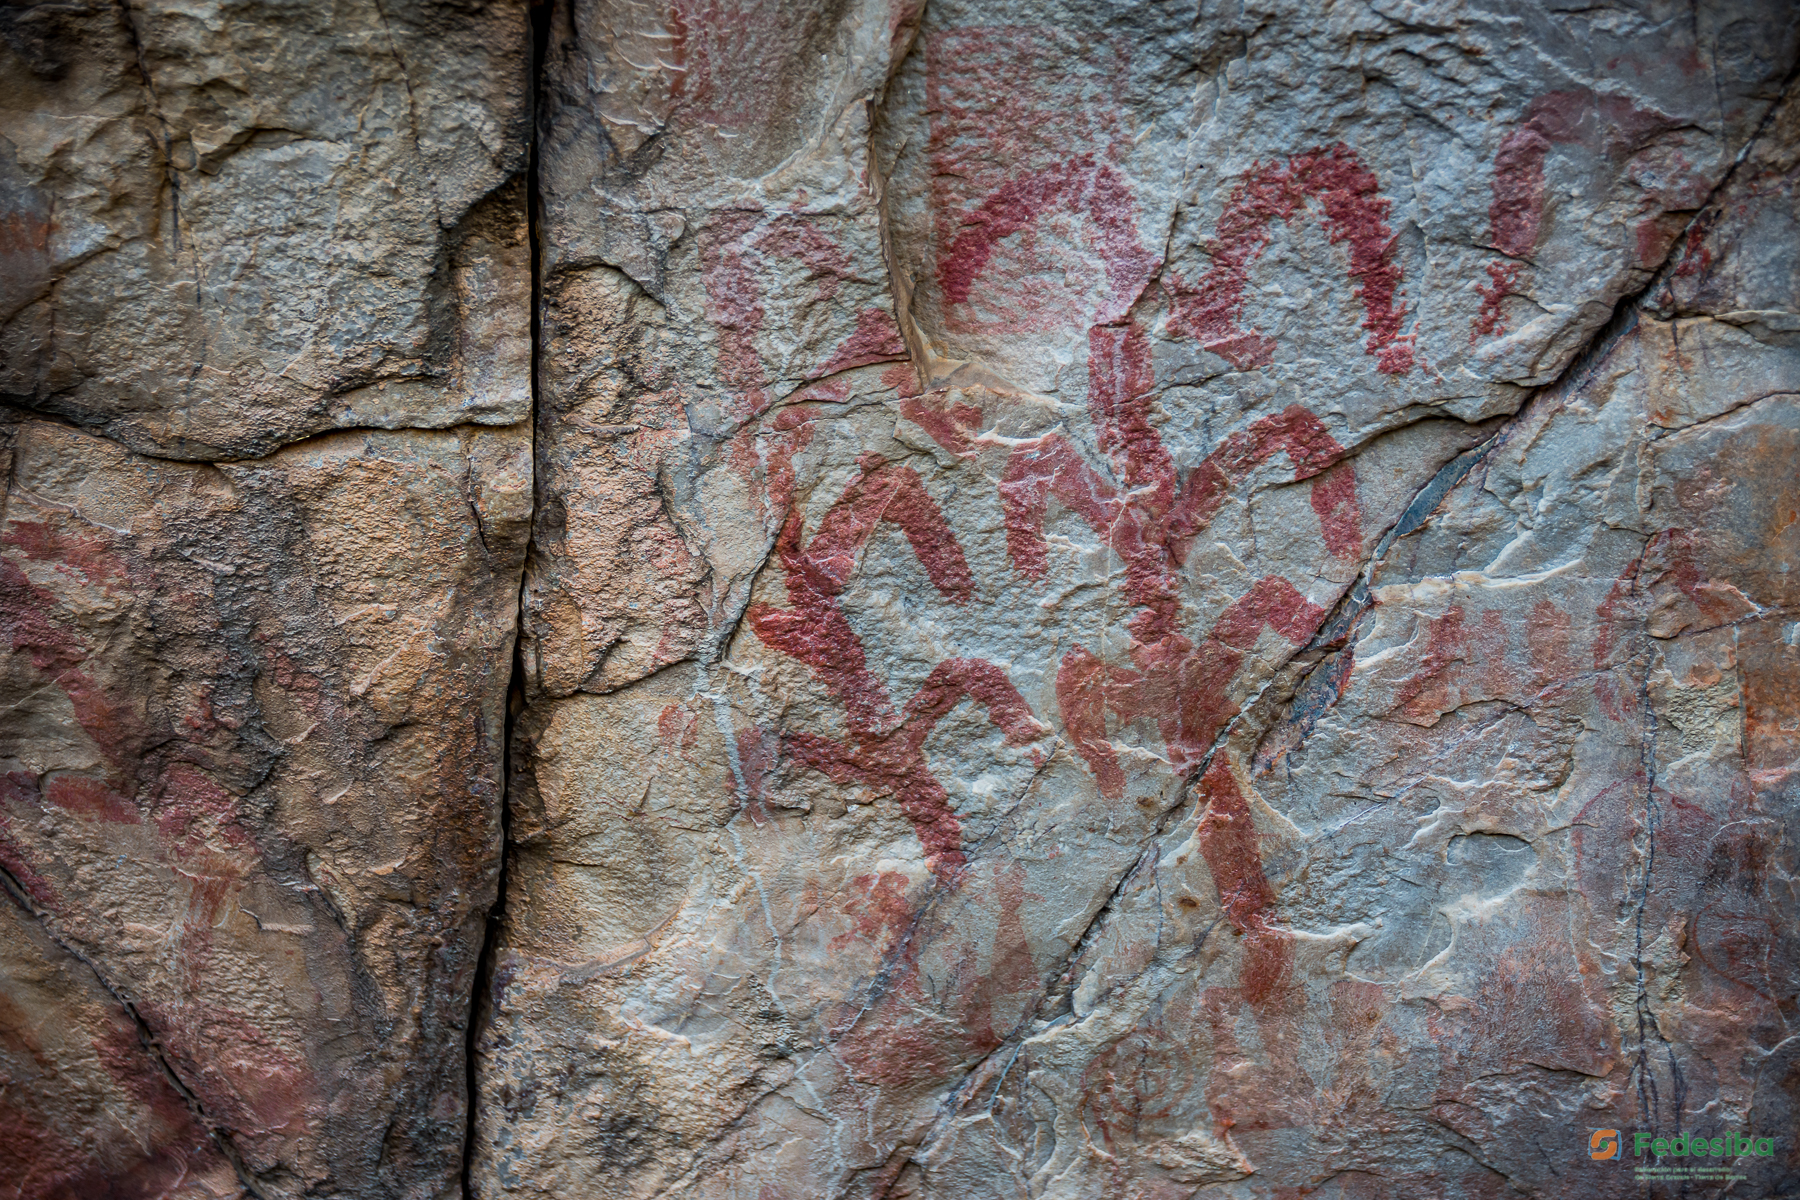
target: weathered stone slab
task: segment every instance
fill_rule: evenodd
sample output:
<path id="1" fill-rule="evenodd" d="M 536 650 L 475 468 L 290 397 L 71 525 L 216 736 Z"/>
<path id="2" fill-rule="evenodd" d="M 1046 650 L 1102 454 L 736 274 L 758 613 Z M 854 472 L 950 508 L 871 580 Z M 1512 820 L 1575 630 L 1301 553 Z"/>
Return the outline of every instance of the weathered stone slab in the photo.
<path id="1" fill-rule="evenodd" d="M 1709 214 L 1707 287 L 1757 292 L 1758 320 L 1703 317 L 1704 299 L 1617 337 L 1601 330 L 1649 284 L 1754 134 L 1764 139 L 1717 209 L 1758 230 L 1783 222 L 1786 125 L 1764 122 L 1793 58 L 1793 17 L 1773 6 L 1709 10 L 1695 22 L 1519 6 L 1206 12 L 974 3 L 810 13 L 580 4 L 553 29 L 545 153 L 543 496 L 526 605 L 531 702 L 520 725 L 507 912 L 481 1045 L 477 1194 L 1091 1196 L 1485 1194 L 1593 1190 L 1585 1127 L 1751 1120 L 1756 1059 L 1780 1044 L 1776 1024 L 1682 1039 L 1637 935 L 1646 887 L 1697 913 L 1704 872 L 1649 865 L 1667 788 L 1713 789 L 1701 827 L 1757 820 L 1723 715 L 1695 716 L 1714 774 L 1667 744 L 1653 653 L 1704 596 L 1710 629 L 1784 611 L 1776 594 L 1703 583 L 1777 545 L 1792 355 L 1772 334 L 1795 304 L 1776 252 L 1721 266 L 1746 233 Z M 1719 453 L 1760 472 L 1695 516 L 1666 514 Z M 1730 938 L 1789 942 L 1772 892 L 1731 909 Z M 1658 620 L 1638 585 L 1662 553 L 1671 616 Z M 1710 1058 L 1706 1099 L 1671 1082 L 1684 1056 Z"/>
<path id="2" fill-rule="evenodd" d="M 324 5 L 132 2 L 10 5 L 1 19 L 0 214 L 0 389 L 14 402 L 64 416 L 150 454 L 196 460 L 261 455 L 286 442 L 335 428 L 515 425 L 529 415 L 529 328 L 519 319 L 530 297 L 523 186 L 529 112 L 529 38 L 524 4 L 467 5 L 421 0 Z"/>
<path id="3" fill-rule="evenodd" d="M 71 995 L 66 1013 L 49 981 L 9 992 L 22 1032 L 66 1024 L 69 1055 L 84 1036 L 103 1038 L 108 1071 L 149 1112 L 115 1121 L 89 1063 L 21 1095 L 75 1156 L 64 1167 L 84 1178 L 139 1178 L 150 1196 L 180 1158 L 209 1179 L 218 1173 L 192 1147 L 223 1146 L 262 1195 L 442 1195 L 456 1186 L 465 1129 L 464 1028 L 498 863 L 501 747 L 514 615 L 530 502 L 529 442 L 524 429 L 336 433 L 251 461 L 205 465 L 151 460 L 69 427 L 31 420 L 7 425 L 8 487 L 0 533 L 0 616 L 7 637 L 0 739 L 0 865 L 18 912 L 86 963 L 118 1000 Z M 192 1099 L 186 1107 L 155 1090 L 159 1061 Z M 48 1176 L 32 1175 L 31 1196 L 71 1195 Z M 142 1046 L 121 1005 L 129 1005 L 158 1051 Z M 45 1142 L 7 1170 L 42 1167 Z M 89 968 L 60 964 L 60 978 L 78 978 Z"/>

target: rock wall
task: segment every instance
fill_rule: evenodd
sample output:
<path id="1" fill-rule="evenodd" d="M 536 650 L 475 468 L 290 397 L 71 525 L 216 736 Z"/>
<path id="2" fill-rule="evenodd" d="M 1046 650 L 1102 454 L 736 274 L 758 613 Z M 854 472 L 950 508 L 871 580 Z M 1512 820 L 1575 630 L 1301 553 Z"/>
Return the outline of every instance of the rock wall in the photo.
<path id="1" fill-rule="evenodd" d="M 0 1170 L 20 1197 L 1212 1197 L 1787 1196 L 1800 1189 L 1796 820 L 1800 820 L 1800 15 L 1774 0 L 1570 8 L 1546 3 L 1180 6 L 1020 0 L 244 4 L 121 1 L 0 9 L 8 119 L 0 152 L 3 440 L 0 874 Z M 1727 1164 L 1738 1182 L 1638 1178 L 1633 1135 L 1776 1138 Z"/>
<path id="2" fill-rule="evenodd" d="M 0 465 L 7 481 L 0 530 L 0 862 L 9 901 L 0 976 L 0 1193 L 20 1197 L 426 1197 L 458 1193 L 467 1134 L 466 1028 L 500 863 L 506 700 L 532 498 L 530 259 L 526 209 L 531 37 L 520 5 L 131 3 L 12 5 L 0 11 L 0 391 Z"/>

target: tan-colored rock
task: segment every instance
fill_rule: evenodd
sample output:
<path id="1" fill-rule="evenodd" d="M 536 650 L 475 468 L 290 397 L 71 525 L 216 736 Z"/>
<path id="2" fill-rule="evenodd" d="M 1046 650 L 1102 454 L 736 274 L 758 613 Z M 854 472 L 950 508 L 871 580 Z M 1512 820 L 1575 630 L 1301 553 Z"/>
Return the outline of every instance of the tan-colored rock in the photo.
<path id="1" fill-rule="evenodd" d="M 225 1152 L 209 1133 L 140 1024 L 88 964 L 61 947 L 29 913 L 9 903 L 0 908 L 0 1076 L 5 1085 L 0 1150 L 8 1169 L 8 1188 L 20 1196 L 149 1195 L 202 1198 L 241 1195 L 242 1187 Z"/>
<path id="2" fill-rule="evenodd" d="M 6 401 L 0 553 L 0 866 L 12 901 L 4 1094 L 23 1132 L 0 1142 L 0 1172 L 22 1197 L 203 1195 L 420 1197 L 458 1194 L 467 1129 L 466 1028 L 499 867 L 503 761 L 519 587 L 532 504 L 530 267 L 526 207 L 531 44 L 526 5 L 131 3 L 9 6 L 0 29 L 0 387 Z"/>
<path id="3" fill-rule="evenodd" d="M 389 0 L 318 6 L 122 0 L 116 3 L 12 5 L 0 25 L 0 139 L 0 391 L 30 407 L 62 415 L 149 454 L 194 460 L 252 456 L 331 428 L 514 425 L 529 416 L 529 331 L 518 319 L 530 296 L 523 185 L 529 115 L 529 38 L 523 2 L 469 6 Z"/>
<path id="4" fill-rule="evenodd" d="M 1800 102 L 1792 92 L 1800 19 L 1775 0 L 1613 8 L 1502 2 L 1085 6 L 1041 1 L 251 5 L 125 0 L 1 9 L 0 252 L 0 633 L 0 1174 L 19 1196 L 1221 1199 L 1789 1194 L 1796 1186 L 1789 1132 L 1800 968 L 1794 899 L 1800 415 Z"/>
<path id="5" fill-rule="evenodd" d="M 463 1029 L 497 868 L 501 754 L 516 597 L 530 502 L 529 442 L 523 429 L 334 433 L 252 461 L 206 465 L 154 461 L 65 426 L 28 420 L 8 426 L 9 484 L 0 537 L 7 638 L 0 855 L 10 886 L 48 934 L 90 962 L 100 980 L 134 1009 L 193 1105 L 202 1134 L 219 1133 L 263 1195 L 441 1193 L 455 1185 L 464 1131 Z M 78 1146 L 95 1143 L 92 1171 L 118 1159 L 129 1125 L 63 1131 Z M 28 1020 L 56 1024 L 57 1012 L 35 1008 Z"/>

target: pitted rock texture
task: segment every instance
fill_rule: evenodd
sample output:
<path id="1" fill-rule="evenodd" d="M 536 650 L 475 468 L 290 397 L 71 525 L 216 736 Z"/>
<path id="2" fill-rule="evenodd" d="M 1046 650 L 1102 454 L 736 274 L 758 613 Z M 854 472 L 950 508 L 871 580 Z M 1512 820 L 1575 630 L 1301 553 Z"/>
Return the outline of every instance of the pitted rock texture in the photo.
<path id="1" fill-rule="evenodd" d="M 1632 1174 L 1587 1159 L 1591 1127 L 1715 1129 L 1765 1119 L 1792 1008 L 1788 742 L 1771 742 L 1793 667 L 1784 587 L 1791 488 L 1792 130 L 1770 115 L 1794 61 L 1794 16 L 1776 6 L 1563 11 L 1546 6 L 1096 6 L 937 0 L 810 10 L 577 3 L 554 13 L 544 74 L 539 510 L 527 578 L 506 911 L 480 1035 L 473 1186 L 479 1196 L 1179 1196 L 1632 1194 Z M 1760 1162 L 1756 1187 L 1781 1188 L 1786 1165 Z"/>
<path id="2" fill-rule="evenodd" d="M 0 880 L 8 894 L 0 1030 L 0 1194 L 14 1197 L 421 1197 L 459 1194 L 467 1129 L 467 1026 L 500 865 L 506 703 L 532 498 L 530 262 L 526 203 L 531 41 L 524 5 L 131 3 L 8 5 L 0 15 L 0 387 L 7 401 L 0 427 Z"/>
<path id="3" fill-rule="evenodd" d="M 523 430 L 337 433 L 286 448 L 262 460 L 208 465 L 154 461 L 60 424 L 29 420 L 6 427 L 10 484 L 0 534 L 0 608 L 9 638 L 0 794 L 0 861 L 13 901 L 57 948 L 57 972 L 118 1002 L 46 1010 L 42 961 L 9 967 L 6 1054 L 30 1058 L 45 1023 L 101 1054 L 95 1085 L 63 1079 L 91 1099 L 74 1122 L 31 1088 L 3 1100 L 70 1144 L 70 1161 L 37 1142 L 26 1157 L 85 1178 L 113 1169 L 117 1195 L 233 1195 L 209 1175 L 206 1151 L 235 1155 L 264 1195 L 435 1195 L 455 1182 L 465 1128 L 464 1028 L 497 867 L 504 701 L 530 494 L 529 444 Z M 51 1176 L 26 1175 L 23 1196 L 73 1195 Z M 171 1126 L 163 1139 L 144 1135 L 131 1098 Z M 121 1161 L 121 1142 L 151 1147 L 141 1162 Z M 163 1152 L 192 1160 L 188 1179 Z M 199 1154 L 164 1139 L 198 1137 Z"/>
<path id="4" fill-rule="evenodd" d="M 1071 5 L 1055 0 L 247 5 L 124 3 L 7 8 L 5 383 L 0 878 L 10 898 L 0 962 L 0 1165 L 19 1196 L 1282 1198 L 1718 1195 L 1721 1184 L 1637 1181 L 1629 1134 L 1781 1134 L 1778 1154 L 1737 1160 L 1735 1195 L 1795 1195 L 1800 600 L 1792 594 L 1800 525 L 1800 19 L 1786 3 Z M 1594 1129 L 1626 1131 L 1620 1160 L 1589 1158 Z"/>
<path id="5" fill-rule="evenodd" d="M 0 16 L 0 49 L 7 85 L 0 97 L 0 204 L 6 212 L 6 269 L 0 287 L 0 394 L 100 431 L 141 452 L 188 460 L 250 456 L 331 428 L 515 425 L 529 414 L 529 330 L 516 319 L 530 294 L 522 187 L 530 104 L 528 27 L 523 5 L 411 0 L 327 4 L 96 1 L 9 5 Z"/>

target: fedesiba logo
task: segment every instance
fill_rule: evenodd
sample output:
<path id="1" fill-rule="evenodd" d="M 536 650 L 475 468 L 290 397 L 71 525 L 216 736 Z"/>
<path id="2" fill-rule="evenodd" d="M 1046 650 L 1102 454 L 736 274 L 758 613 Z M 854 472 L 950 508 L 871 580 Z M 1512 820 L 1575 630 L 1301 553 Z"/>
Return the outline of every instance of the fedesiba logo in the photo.
<path id="1" fill-rule="evenodd" d="M 1647 1152 L 1656 1157 L 1773 1157 L 1775 1138 L 1747 1134 L 1729 1133 L 1709 1139 L 1698 1135 L 1678 1134 L 1671 1138 L 1659 1138 L 1647 1133 L 1639 1132 L 1633 1135 L 1633 1156 L 1642 1156 Z"/>
<path id="2" fill-rule="evenodd" d="M 1633 1173 L 1640 1182 L 1672 1184 L 1681 1182 L 1707 1184 L 1743 1181 L 1749 1177 L 1735 1172 L 1750 1166 L 1743 1158 L 1774 1158 L 1776 1138 L 1747 1133 L 1728 1132 L 1715 1137 L 1684 1133 L 1660 1137 L 1651 1133 L 1635 1131 L 1628 1135 L 1616 1128 L 1591 1129 L 1588 1141 L 1588 1156 L 1597 1163 L 1623 1160 L 1627 1139 L 1630 1144 Z"/>

